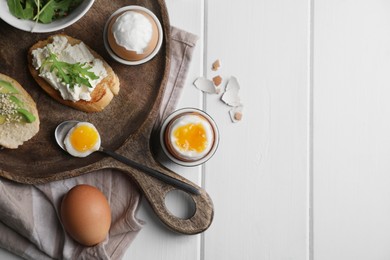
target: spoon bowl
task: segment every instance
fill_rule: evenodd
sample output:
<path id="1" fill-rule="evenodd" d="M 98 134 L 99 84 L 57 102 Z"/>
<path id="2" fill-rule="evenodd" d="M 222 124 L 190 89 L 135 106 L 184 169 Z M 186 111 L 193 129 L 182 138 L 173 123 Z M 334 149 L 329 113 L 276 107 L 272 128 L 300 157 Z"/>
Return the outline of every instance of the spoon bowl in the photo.
<path id="1" fill-rule="evenodd" d="M 69 121 L 65 121 L 61 123 L 56 127 L 55 132 L 55 138 L 57 143 L 62 149 L 66 151 L 66 149 L 64 143 L 65 138 L 68 133 L 74 126 L 80 122 L 81 121 L 70 120 Z"/>

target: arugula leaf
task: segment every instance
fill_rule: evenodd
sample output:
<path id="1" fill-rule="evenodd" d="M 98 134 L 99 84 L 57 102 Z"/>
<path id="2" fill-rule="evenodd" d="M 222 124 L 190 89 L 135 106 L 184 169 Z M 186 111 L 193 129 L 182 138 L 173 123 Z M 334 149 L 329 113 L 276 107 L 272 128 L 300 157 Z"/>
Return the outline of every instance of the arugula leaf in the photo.
<path id="1" fill-rule="evenodd" d="M 81 63 L 70 64 L 70 63 L 59 61 L 56 55 L 52 53 L 50 53 L 49 57 L 44 61 L 40 69 L 40 73 L 46 66 L 50 66 L 49 68 L 50 72 L 55 72 L 57 76 L 62 80 L 62 82 L 68 85 L 72 88 L 77 85 L 78 86 L 84 85 L 90 88 L 92 87 L 89 80 L 95 80 L 99 78 L 94 72 L 89 71 L 92 67 L 86 63 L 81 64 Z"/>
<path id="2" fill-rule="evenodd" d="M 72 2 L 79 2 L 81 1 L 67 0 L 62 0 L 55 2 L 55 8 L 58 16 L 63 16 L 67 15 L 71 7 L 74 3 Z"/>
<path id="3" fill-rule="evenodd" d="M 33 0 L 26 0 L 25 7 L 24 12 L 23 10 L 24 18 L 25 19 L 32 19 L 34 15 L 34 7 L 35 1 Z"/>
<path id="4" fill-rule="evenodd" d="M 38 22 L 45 23 L 49 23 L 58 18 L 66 16 L 84 0 L 6 0 L 11 14 L 18 18 L 23 19 L 31 19 Z"/>
<path id="5" fill-rule="evenodd" d="M 71 10 L 78 6 L 82 1 L 83 0 L 56 0 L 58 1 L 54 1 L 54 8 L 59 16 L 63 16 L 68 14 L 69 10 Z"/>
<path id="6" fill-rule="evenodd" d="M 50 0 L 42 7 L 34 18 L 34 20 L 39 21 L 45 24 L 52 22 L 55 12 L 53 5 L 53 4 L 55 1 L 54 0 Z"/>
<path id="7" fill-rule="evenodd" d="M 69 12 L 76 7 L 83 1 L 81 0 L 49 0 L 42 8 L 33 19 L 38 20 L 43 23 L 49 23 L 51 22 L 58 17 L 62 17 L 68 15 Z"/>
<path id="8" fill-rule="evenodd" d="M 8 7 L 11 14 L 20 19 L 32 19 L 34 15 L 34 0 L 7 0 Z"/>

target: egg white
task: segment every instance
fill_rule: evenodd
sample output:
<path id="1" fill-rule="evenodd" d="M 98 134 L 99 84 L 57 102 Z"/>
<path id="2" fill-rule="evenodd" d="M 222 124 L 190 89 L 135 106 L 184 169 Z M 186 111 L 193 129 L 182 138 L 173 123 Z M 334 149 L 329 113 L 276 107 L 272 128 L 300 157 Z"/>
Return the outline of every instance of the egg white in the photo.
<path id="1" fill-rule="evenodd" d="M 185 115 L 181 117 L 174 121 L 170 130 L 170 141 L 171 145 L 177 154 L 184 158 L 188 160 L 196 160 L 204 157 L 211 150 L 213 143 L 214 139 L 213 130 L 210 124 L 207 120 L 200 116 L 189 114 L 190 115 Z M 204 128 L 206 136 L 207 144 L 203 151 L 199 152 L 193 150 L 189 150 L 183 151 L 176 143 L 177 139 L 174 134 L 176 129 L 187 124 L 201 124 Z"/>
<path id="2" fill-rule="evenodd" d="M 74 127 L 70 129 L 65 138 L 64 141 L 65 148 L 67 152 L 76 157 L 85 157 L 96 151 L 100 149 L 101 143 L 101 139 L 98 131 L 94 125 L 90 123 L 86 122 L 79 122 L 81 123 L 77 123 Z M 70 140 L 70 137 L 74 131 L 76 129 L 83 125 L 84 125 L 88 126 L 92 128 L 96 131 L 98 135 L 98 139 L 95 144 L 92 148 L 86 151 L 82 152 L 76 150 L 73 146 Z"/>

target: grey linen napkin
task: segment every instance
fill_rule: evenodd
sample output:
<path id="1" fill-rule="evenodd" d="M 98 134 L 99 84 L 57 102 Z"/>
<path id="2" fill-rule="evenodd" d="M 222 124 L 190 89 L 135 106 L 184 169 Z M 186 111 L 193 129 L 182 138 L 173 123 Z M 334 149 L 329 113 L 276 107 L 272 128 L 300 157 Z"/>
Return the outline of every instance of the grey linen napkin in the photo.
<path id="1" fill-rule="evenodd" d="M 121 259 L 128 247 L 142 227 L 143 222 L 136 218 L 135 214 L 140 202 L 141 194 L 135 185 L 127 175 L 115 170 L 106 169 L 87 174 L 74 178 L 38 185 L 27 185 L 15 183 L 0 177 L 0 246 L 26 259 Z M 66 234 L 60 222 L 59 209 L 62 197 L 74 186 L 80 184 L 88 184 L 99 188 L 105 195 L 109 201 L 112 213 L 112 222 L 109 234 L 105 241 L 93 247 L 85 247 L 77 243 Z M 171 69 L 161 108 L 160 117 L 156 122 L 156 126 L 160 125 L 161 120 L 174 110 L 184 85 L 192 55 L 197 39 L 195 35 L 176 28 L 171 27 Z"/>

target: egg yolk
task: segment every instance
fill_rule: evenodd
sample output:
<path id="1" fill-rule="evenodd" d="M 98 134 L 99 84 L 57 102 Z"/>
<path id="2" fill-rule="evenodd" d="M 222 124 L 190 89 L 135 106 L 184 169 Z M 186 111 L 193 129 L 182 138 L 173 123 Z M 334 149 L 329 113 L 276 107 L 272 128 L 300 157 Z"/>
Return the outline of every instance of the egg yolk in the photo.
<path id="1" fill-rule="evenodd" d="M 97 132 L 94 128 L 84 125 L 82 125 L 75 128 L 70 137 L 70 141 L 74 149 L 80 152 L 84 152 L 94 147 L 98 140 L 99 136 Z"/>
<path id="2" fill-rule="evenodd" d="M 176 138 L 175 142 L 178 147 L 183 151 L 187 151 L 191 150 L 199 153 L 205 150 L 207 146 L 208 142 L 206 134 L 206 131 L 204 127 L 201 123 L 193 124 L 195 123 L 191 123 L 178 127 L 174 132 L 174 137 Z"/>

